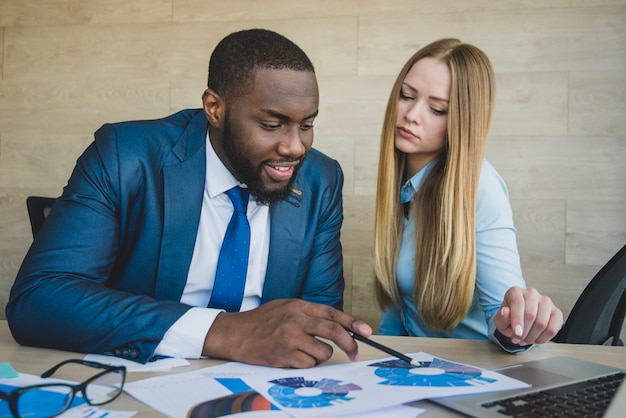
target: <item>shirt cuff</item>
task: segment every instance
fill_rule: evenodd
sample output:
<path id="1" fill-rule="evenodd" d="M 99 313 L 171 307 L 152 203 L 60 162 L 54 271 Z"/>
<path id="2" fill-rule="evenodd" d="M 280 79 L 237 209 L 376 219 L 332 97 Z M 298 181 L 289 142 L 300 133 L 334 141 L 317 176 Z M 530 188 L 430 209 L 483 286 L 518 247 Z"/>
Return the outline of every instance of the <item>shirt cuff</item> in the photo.
<path id="1" fill-rule="evenodd" d="M 183 316 L 182 316 L 170 327 L 157 347 L 154 355 L 179 358 L 196 359 L 201 358 L 205 339 L 208 332 L 218 314 L 224 311 L 219 309 L 201 308 L 190 308 Z"/>
<path id="2" fill-rule="evenodd" d="M 494 336 L 493 341 L 502 348 L 506 352 L 515 354 L 524 352 L 532 348 L 535 345 L 520 346 L 512 343 L 510 338 L 507 337 L 501 334 L 496 328 L 493 335 Z"/>

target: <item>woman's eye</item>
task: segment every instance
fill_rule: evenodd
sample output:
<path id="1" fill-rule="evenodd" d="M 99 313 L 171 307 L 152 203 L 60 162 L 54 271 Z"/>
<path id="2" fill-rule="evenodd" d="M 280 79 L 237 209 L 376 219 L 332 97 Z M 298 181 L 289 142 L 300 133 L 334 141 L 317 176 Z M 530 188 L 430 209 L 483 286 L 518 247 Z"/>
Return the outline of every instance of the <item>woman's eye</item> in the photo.
<path id="1" fill-rule="evenodd" d="M 437 115 L 447 115 L 447 110 L 443 110 L 434 108 L 431 108 L 433 113 Z"/>

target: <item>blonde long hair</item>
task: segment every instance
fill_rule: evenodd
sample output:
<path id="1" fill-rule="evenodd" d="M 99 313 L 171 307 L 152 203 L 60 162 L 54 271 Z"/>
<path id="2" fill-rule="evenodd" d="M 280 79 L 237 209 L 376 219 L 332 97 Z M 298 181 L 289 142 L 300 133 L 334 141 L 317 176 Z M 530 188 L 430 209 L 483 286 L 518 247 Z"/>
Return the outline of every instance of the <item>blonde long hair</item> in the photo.
<path id="1" fill-rule="evenodd" d="M 374 245 L 374 265 L 376 294 L 380 308 L 399 307 L 401 303 L 396 277 L 396 266 L 402 234 L 403 214 L 400 192 L 403 182 L 407 180 L 405 171 L 406 155 L 395 148 L 396 114 L 402 84 L 408 72 L 417 61 L 427 56 L 448 64 L 451 74 L 451 85 L 447 124 L 446 146 L 438 156 L 430 173 L 424 180 L 411 205 L 411 215 L 415 220 L 415 272 L 413 297 L 424 324 L 432 330 L 451 332 L 466 315 L 473 300 L 476 271 L 476 245 L 475 214 L 478 183 L 495 100 L 495 82 L 493 68 L 485 53 L 473 45 L 463 43 L 457 39 L 441 39 L 422 48 L 409 59 L 400 72 L 392 88 L 386 110 L 381 136 L 376 199 Z"/>

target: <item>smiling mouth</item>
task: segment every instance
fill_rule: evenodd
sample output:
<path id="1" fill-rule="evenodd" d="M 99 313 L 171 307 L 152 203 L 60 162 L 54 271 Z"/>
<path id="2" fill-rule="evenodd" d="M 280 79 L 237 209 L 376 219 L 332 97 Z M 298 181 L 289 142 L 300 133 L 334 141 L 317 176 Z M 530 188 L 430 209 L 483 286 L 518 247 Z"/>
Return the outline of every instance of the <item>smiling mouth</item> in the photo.
<path id="1" fill-rule="evenodd" d="M 299 161 L 291 163 L 278 165 L 274 164 L 265 164 L 266 172 L 271 179 L 276 182 L 282 183 L 290 180 Z"/>
<path id="2" fill-rule="evenodd" d="M 279 171 L 287 171 L 291 169 L 292 168 L 291 166 L 287 167 L 283 166 L 274 166 L 270 165 L 270 167 Z"/>

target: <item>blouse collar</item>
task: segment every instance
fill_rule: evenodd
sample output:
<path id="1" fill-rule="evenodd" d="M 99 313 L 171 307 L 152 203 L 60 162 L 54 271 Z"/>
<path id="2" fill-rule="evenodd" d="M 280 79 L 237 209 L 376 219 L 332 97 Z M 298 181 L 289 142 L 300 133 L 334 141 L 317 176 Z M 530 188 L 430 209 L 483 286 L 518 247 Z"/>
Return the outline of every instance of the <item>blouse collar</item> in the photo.
<path id="1" fill-rule="evenodd" d="M 436 159 L 431 161 L 420 170 L 408 180 L 404 184 L 401 189 L 401 195 L 402 203 L 406 203 L 412 201 L 416 192 L 420 188 L 421 184 L 424 179 L 432 169 L 435 163 Z"/>

